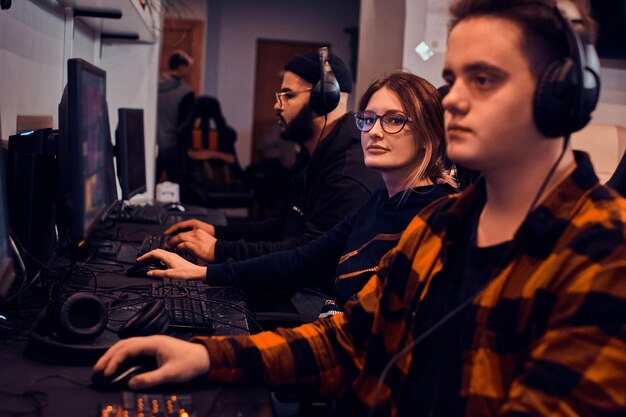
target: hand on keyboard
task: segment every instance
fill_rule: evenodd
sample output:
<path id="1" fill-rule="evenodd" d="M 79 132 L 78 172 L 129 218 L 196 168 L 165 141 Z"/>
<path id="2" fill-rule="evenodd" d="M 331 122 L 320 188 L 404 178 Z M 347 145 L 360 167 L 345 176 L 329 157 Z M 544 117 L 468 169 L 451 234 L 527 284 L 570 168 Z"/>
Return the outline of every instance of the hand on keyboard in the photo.
<path id="1" fill-rule="evenodd" d="M 215 236 L 215 229 L 213 225 L 206 223 L 196 219 L 190 219 L 174 224 L 164 231 L 164 234 L 168 235 L 180 233 L 185 231 L 194 230 L 200 229 L 205 231 L 211 235 L 211 236 Z"/>
<path id="2" fill-rule="evenodd" d="M 184 259 L 175 253 L 160 249 L 155 249 L 137 258 L 137 262 L 142 262 L 155 259 L 160 261 L 166 265 L 167 269 L 162 270 L 156 269 L 148 271 L 147 276 L 154 278 L 163 277 L 185 279 L 204 279 L 206 276 L 206 267 L 199 266 Z"/>
<path id="3" fill-rule="evenodd" d="M 205 231 L 200 229 L 180 233 L 171 237 L 168 243 L 168 247 L 172 249 L 188 251 L 192 253 L 198 258 L 208 262 L 215 262 L 215 252 L 216 238 Z"/>

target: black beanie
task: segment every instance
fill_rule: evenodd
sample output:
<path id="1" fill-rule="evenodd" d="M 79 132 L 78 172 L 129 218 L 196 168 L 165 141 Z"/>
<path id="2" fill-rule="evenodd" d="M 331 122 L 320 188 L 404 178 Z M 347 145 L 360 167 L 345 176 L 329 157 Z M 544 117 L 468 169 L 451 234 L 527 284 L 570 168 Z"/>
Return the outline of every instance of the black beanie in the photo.
<path id="1" fill-rule="evenodd" d="M 314 85 L 319 81 L 320 77 L 319 53 L 316 51 L 310 51 L 303 54 L 298 54 L 294 56 L 285 64 L 284 69 L 294 73 L 308 82 Z M 333 53 L 329 53 L 329 62 L 334 75 L 338 82 L 341 92 L 351 93 L 353 85 L 352 81 L 352 77 L 349 70 L 343 61 Z"/>

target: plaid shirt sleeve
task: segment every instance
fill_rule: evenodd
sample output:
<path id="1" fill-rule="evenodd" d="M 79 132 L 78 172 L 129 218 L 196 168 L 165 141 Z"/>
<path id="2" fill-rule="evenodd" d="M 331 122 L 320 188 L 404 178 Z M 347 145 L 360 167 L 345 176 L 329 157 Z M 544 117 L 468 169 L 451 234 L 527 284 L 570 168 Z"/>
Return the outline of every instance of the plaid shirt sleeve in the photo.
<path id="1" fill-rule="evenodd" d="M 289 386 L 298 386 L 313 390 L 322 395 L 336 396 L 348 391 L 356 375 L 363 367 L 365 359 L 363 342 L 371 330 L 381 291 L 381 281 L 377 276 L 373 276 L 358 295 L 358 299 L 350 303 L 353 323 L 343 313 L 292 329 L 278 329 L 273 332 L 265 332 L 250 336 L 212 337 L 196 337 L 191 341 L 204 344 L 210 355 L 210 371 L 207 379 L 214 381 L 233 382 L 264 383 L 272 387 Z M 393 256 L 391 251 L 382 261 Z"/>

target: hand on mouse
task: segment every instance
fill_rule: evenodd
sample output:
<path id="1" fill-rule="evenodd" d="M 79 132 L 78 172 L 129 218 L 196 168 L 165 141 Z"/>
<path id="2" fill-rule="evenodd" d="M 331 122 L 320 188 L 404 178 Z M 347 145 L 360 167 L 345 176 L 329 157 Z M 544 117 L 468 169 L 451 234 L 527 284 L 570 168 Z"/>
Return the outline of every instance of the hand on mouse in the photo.
<path id="1" fill-rule="evenodd" d="M 147 276 L 154 278 L 160 278 L 197 279 L 204 279 L 206 276 L 206 268 L 187 261 L 175 253 L 160 249 L 156 249 L 145 254 L 138 258 L 136 261 L 141 262 L 152 259 L 157 259 L 166 265 L 168 269 L 155 269 L 147 272 Z"/>
<path id="2" fill-rule="evenodd" d="M 143 389 L 170 382 L 185 382 L 208 373 L 210 364 L 208 352 L 204 346 L 163 335 L 145 337 L 136 337 L 120 341 L 111 347 L 97 362 L 93 368 L 93 372 L 103 372 L 105 376 L 111 375 L 124 360 L 130 357 L 145 356 L 155 357 L 158 365 L 156 370 L 143 373 L 131 378 L 128 383 L 129 389 Z"/>
<path id="3" fill-rule="evenodd" d="M 199 229 L 205 231 L 212 236 L 215 236 L 215 229 L 213 225 L 206 223 L 196 219 L 190 219 L 175 224 L 171 226 L 162 233 L 168 235 L 179 233 L 184 230 L 189 230 L 187 229 L 195 230 Z"/>
<path id="4" fill-rule="evenodd" d="M 183 232 L 173 236 L 168 242 L 168 246 L 173 249 L 180 250 L 186 250 L 192 252 L 196 257 L 208 262 L 215 262 L 215 247 L 217 239 L 202 229 L 196 229 L 188 232 Z"/>

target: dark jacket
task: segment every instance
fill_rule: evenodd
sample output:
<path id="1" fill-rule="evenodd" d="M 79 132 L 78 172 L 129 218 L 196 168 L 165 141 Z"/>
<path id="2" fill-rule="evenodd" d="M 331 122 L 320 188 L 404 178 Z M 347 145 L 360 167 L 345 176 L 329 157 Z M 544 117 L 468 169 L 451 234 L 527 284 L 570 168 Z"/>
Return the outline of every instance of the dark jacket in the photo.
<path id="1" fill-rule="evenodd" d="M 295 249 L 277 252 L 245 261 L 237 261 L 229 260 L 222 264 L 208 265 L 206 282 L 213 285 L 230 285 L 253 291 L 274 291 L 299 288 L 309 285 L 328 286 L 334 283 L 340 302 L 344 302 L 359 291 L 367 280 L 376 272 L 380 258 L 396 244 L 401 234 L 414 216 L 424 207 L 439 198 L 454 192 L 454 188 L 446 184 L 413 188 L 409 193 L 399 193 L 389 199 L 386 188 L 380 189 L 358 210 L 319 237 Z"/>
<path id="2" fill-rule="evenodd" d="M 189 117 L 194 100 L 194 93 L 190 86 L 182 79 L 168 75 L 159 80 L 157 106 L 157 143 L 160 150 L 173 149 L 179 146 L 183 142 L 189 141 L 184 137 L 189 135 L 187 125 L 189 121 Z"/>
<path id="3" fill-rule="evenodd" d="M 310 160 L 306 161 L 308 153 L 303 149 L 296 173 L 289 182 L 279 217 L 253 223 L 234 224 L 227 226 L 215 226 L 217 241 L 215 252 L 216 262 L 222 262 L 228 259 L 242 260 L 281 250 L 291 249 L 300 246 L 321 235 L 367 201 L 375 191 L 384 185 L 379 174 L 365 166 L 360 141 L 360 135 L 351 113 L 343 117 L 329 134 L 316 148 Z"/>

